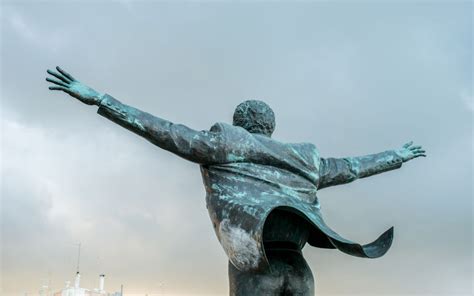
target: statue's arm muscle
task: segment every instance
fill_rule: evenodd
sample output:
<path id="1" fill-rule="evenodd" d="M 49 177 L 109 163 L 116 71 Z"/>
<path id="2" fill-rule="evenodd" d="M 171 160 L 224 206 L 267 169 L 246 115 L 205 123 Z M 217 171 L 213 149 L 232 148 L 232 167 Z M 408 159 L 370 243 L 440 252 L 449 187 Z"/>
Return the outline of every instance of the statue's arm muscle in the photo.
<path id="1" fill-rule="evenodd" d="M 321 158 L 320 165 L 320 172 L 319 189 L 326 187 L 348 183 L 360 178 L 363 178 L 391 170 L 400 168 L 403 161 L 401 157 L 393 150 L 389 150 L 384 152 L 358 157 L 336 158 Z"/>
<path id="2" fill-rule="evenodd" d="M 223 157 L 223 134 L 210 131 L 197 131 L 189 128 L 181 124 L 176 124 L 142 111 L 133 107 L 123 104 L 109 95 L 105 94 L 99 106 L 98 113 L 114 122 L 143 137 L 161 148 L 169 151 L 188 160 L 201 164 L 209 164 L 221 162 Z"/>

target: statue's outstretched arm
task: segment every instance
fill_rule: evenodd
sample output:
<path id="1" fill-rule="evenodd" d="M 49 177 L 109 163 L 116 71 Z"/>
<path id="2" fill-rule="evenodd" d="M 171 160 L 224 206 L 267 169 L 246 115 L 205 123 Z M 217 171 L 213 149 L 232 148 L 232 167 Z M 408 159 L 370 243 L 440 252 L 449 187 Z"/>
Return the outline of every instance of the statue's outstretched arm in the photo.
<path id="1" fill-rule="evenodd" d="M 404 145 L 401 149 L 395 150 L 390 150 L 375 154 L 358 157 L 336 158 L 321 158 L 320 167 L 320 174 L 319 189 L 331 186 L 348 183 L 360 178 L 363 178 L 391 170 L 400 168 L 402 163 L 421 156 L 426 157 L 425 150 L 420 146 L 413 146 L 413 141 Z"/>
<path id="2" fill-rule="evenodd" d="M 63 91 L 76 98 L 86 104 L 99 106 L 98 113 L 135 133 L 140 135 L 156 145 L 171 152 L 191 161 L 202 164 L 208 164 L 221 162 L 224 157 L 222 150 L 223 142 L 222 133 L 217 133 L 210 131 L 197 131 L 180 124 L 176 124 L 142 111 L 133 107 L 123 104 L 109 95 L 100 93 L 76 80 L 69 74 L 57 66 L 57 72 L 49 70 L 46 72 L 58 79 L 46 78 L 47 81 L 56 85 L 48 87 L 51 90 L 58 90 Z"/>

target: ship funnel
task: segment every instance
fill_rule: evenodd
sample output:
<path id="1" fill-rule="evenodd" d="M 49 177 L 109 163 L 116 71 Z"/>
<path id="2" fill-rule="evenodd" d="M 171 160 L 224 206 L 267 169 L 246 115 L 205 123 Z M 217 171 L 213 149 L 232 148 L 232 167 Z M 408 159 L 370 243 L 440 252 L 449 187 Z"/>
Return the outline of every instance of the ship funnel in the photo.
<path id="1" fill-rule="evenodd" d="M 80 275 L 79 270 L 76 274 L 75 281 L 75 288 L 79 288 L 80 282 Z"/>
<path id="2" fill-rule="evenodd" d="M 99 278 L 99 291 L 104 291 L 104 289 L 105 275 L 103 274 L 101 274 Z"/>

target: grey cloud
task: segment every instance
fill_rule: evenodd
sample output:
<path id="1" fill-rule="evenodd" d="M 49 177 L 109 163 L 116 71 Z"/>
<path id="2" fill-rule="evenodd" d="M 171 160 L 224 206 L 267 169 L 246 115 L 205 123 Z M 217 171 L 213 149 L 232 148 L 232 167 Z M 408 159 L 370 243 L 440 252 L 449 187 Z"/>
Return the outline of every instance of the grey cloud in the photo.
<path id="1" fill-rule="evenodd" d="M 97 3 L 27 2 L 2 4 L 2 217 L 2 272 L 4 293 L 35 292 L 50 271 L 56 289 L 75 273 L 75 243 L 82 240 L 84 285 L 94 287 L 98 272 L 108 273 L 107 284 L 112 291 L 124 283 L 128 293 L 157 293 L 162 282 L 169 293 L 227 293 L 226 258 L 213 234 L 205 206 L 204 193 L 198 167 L 159 149 L 94 113 L 97 108 L 83 105 L 65 94 L 48 92 L 44 71 L 59 64 L 81 81 L 124 102 L 164 118 L 199 129 L 207 129 L 216 121 L 230 122 L 234 108 L 241 101 L 252 98 L 266 100 L 276 113 L 277 126 L 274 137 L 283 141 L 316 143 L 323 156 L 361 155 L 401 146 L 405 141 L 413 140 L 427 147 L 428 158 L 405 164 L 401 170 L 319 192 L 326 219 L 342 234 L 366 242 L 388 226 L 395 225 L 395 244 L 386 257 L 376 261 L 355 259 L 337 252 L 306 247 L 304 251 L 315 273 L 318 295 L 351 294 L 469 293 L 472 274 L 472 40 L 470 3 L 321 3 L 162 3 L 122 1 Z"/>

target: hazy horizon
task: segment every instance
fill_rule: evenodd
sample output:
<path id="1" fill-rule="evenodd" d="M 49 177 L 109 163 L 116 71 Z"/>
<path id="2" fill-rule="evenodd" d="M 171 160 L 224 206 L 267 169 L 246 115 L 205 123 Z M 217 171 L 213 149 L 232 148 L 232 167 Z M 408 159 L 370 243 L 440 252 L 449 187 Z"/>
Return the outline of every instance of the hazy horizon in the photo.
<path id="1" fill-rule="evenodd" d="M 426 148 L 428 157 L 407 162 L 400 169 L 345 185 L 321 190 L 318 195 L 327 224 L 343 236 L 362 243 L 370 242 L 390 226 L 396 227 L 393 246 L 383 258 L 370 260 L 352 257 L 338 251 L 304 247 L 304 254 L 316 278 L 316 295 L 469 295 L 473 292 L 472 165 L 472 118 L 474 107 L 472 92 L 472 2 L 365 2 L 361 1 L 283 2 L 159 2 L 122 0 L 117 2 L 57 1 L 1 1 L 1 177 L 1 295 L 35 294 L 48 278 L 56 292 L 75 276 L 77 243 L 82 242 L 81 263 L 82 287 L 97 287 L 99 274 L 106 273 L 106 291 L 118 291 L 123 283 L 126 295 L 159 293 L 163 286 L 167 295 L 228 295 L 227 259 L 217 240 L 207 213 L 199 167 L 156 147 L 96 113 L 97 107 L 84 105 L 63 93 L 49 91 L 45 71 L 58 65 L 89 86 L 157 116 L 203 131 L 216 122 L 230 122 L 236 105 L 247 98 L 265 100 L 277 114 L 274 138 L 284 142 L 313 142 L 324 156 L 342 157 L 362 155 L 399 148 L 410 139 Z"/>

